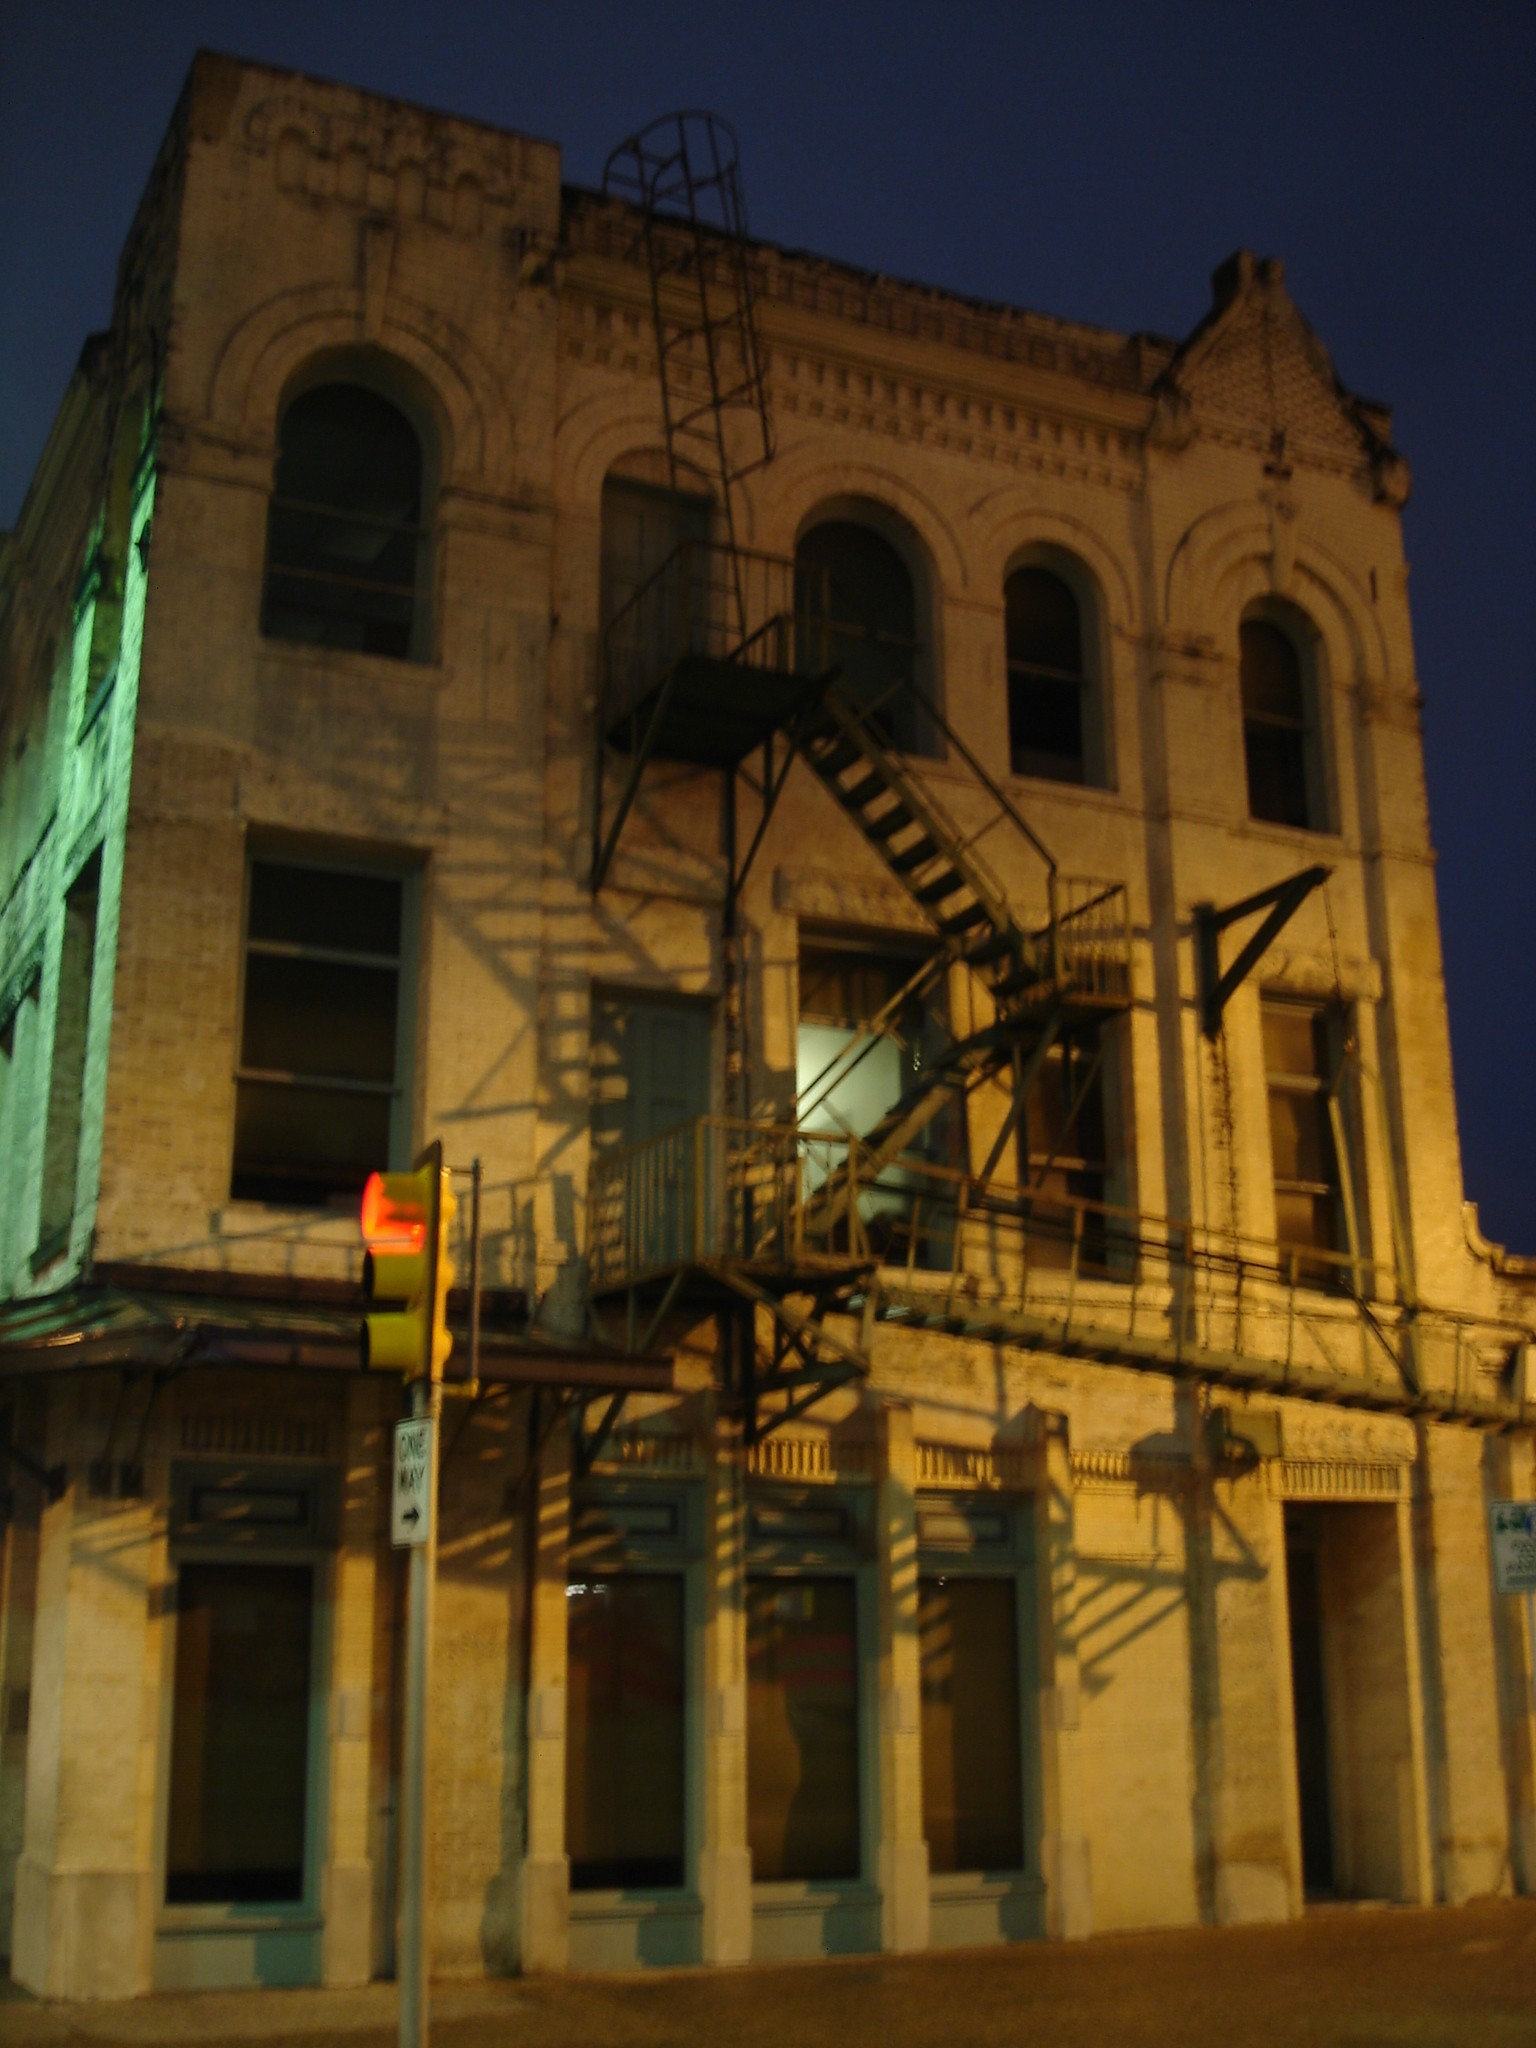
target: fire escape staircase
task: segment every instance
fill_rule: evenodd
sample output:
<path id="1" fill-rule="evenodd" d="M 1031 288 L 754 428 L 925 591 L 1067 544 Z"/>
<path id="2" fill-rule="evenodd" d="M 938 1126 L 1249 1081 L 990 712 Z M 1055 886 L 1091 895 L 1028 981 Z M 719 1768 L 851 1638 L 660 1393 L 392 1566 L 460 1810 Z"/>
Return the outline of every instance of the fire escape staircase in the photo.
<path id="1" fill-rule="evenodd" d="M 727 1397 L 738 1404 L 749 1440 L 866 1371 L 876 1263 L 859 1205 L 950 1103 L 1011 1068 L 1014 1106 L 985 1171 L 995 1170 L 1040 1065 L 1062 1032 L 1128 1003 L 1129 939 L 1121 884 L 1068 883 L 1005 795 L 914 684 L 911 707 L 861 700 L 842 678 L 830 592 L 820 571 L 739 547 L 734 499 L 742 475 L 771 458 L 773 443 L 733 134 L 713 116 L 683 113 L 654 124 L 612 152 L 603 187 L 635 208 L 635 254 L 649 269 L 663 424 L 673 486 L 701 470 L 713 483 L 719 535 L 683 543 L 607 625 L 595 741 L 591 889 L 604 887 L 652 760 L 719 767 L 727 777 L 726 953 L 729 959 L 739 894 L 796 757 L 806 763 L 931 925 L 937 951 L 933 981 L 964 967 L 984 989 L 991 1019 L 929 1061 L 903 1096 L 813 1190 L 794 1133 L 786 1150 L 749 1125 L 670 1135 L 651 1163 L 648 1183 L 594 1180 L 590 1290 L 594 1319 L 625 1297 L 630 1349 L 647 1350 L 674 1309 L 694 1305 L 720 1317 Z M 889 715 L 910 709 L 945 740 L 949 766 L 970 768 L 966 827 L 950 816 L 928 779 L 891 744 Z M 1044 922 L 1026 928 L 978 842 L 992 832 L 1014 836 L 1008 869 L 1044 875 Z M 760 818 L 744 855 L 735 847 L 735 778 L 760 749 Z M 589 1463 L 618 1412 L 612 1403 L 595 1438 L 578 1442 L 579 1461 Z M 857 1312 L 858 1342 L 829 1326 L 829 1315 Z M 659 1171 L 684 1219 L 657 1209 Z M 628 757 L 611 804 L 612 756 Z"/>

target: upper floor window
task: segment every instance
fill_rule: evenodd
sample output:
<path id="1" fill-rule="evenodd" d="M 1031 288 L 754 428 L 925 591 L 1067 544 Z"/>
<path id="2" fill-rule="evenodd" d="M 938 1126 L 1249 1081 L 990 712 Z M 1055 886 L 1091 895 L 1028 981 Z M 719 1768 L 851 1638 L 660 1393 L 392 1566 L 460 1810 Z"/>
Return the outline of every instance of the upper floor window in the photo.
<path id="1" fill-rule="evenodd" d="M 1345 1132 L 1336 1087 L 1341 1020 L 1336 1010 L 1313 1003 L 1275 998 L 1263 1001 L 1261 1013 L 1268 1099 L 1277 1242 L 1284 1254 L 1343 1254 L 1349 1235 L 1341 1157 Z M 1300 1257 L 1295 1259 L 1297 1276 L 1320 1286 L 1342 1280 L 1345 1268 L 1339 1258 Z"/>
<path id="2" fill-rule="evenodd" d="M 269 637 L 396 658 L 426 659 L 428 638 L 423 450 L 416 429 L 397 407 L 372 389 L 349 383 L 327 383 L 305 390 L 289 404 L 282 419 L 274 490 L 269 509 L 261 630 Z"/>
<path id="3" fill-rule="evenodd" d="M 273 857 L 252 859 L 250 872 L 232 1188 L 233 1198 L 296 1205 L 341 1205 L 356 1199 L 370 1170 L 389 1166 L 398 1152 L 397 1129 L 405 1113 L 403 1084 L 407 1033 L 403 1005 L 407 882 L 397 874 L 346 870 Z"/>
<path id="4" fill-rule="evenodd" d="M 937 751 L 931 725 L 916 695 L 921 666 L 917 589 L 908 563 L 887 538 L 862 522 L 839 518 L 820 521 L 803 534 L 796 548 L 796 610 L 801 626 L 800 664 L 836 672 L 845 692 L 866 708 L 872 728 L 892 749 L 913 754 Z"/>
<path id="5" fill-rule="evenodd" d="M 1066 1035 L 1049 1049 L 1030 1090 L 1019 1126 L 1019 1178 L 1031 1192 L 1028 1256 L 1032 1265 L 1045 1269 L 1076 1267 L 1102 1271 L 1110 1261 L 1109 1231 L 1104 1206 L 1110 1198 L 1117 1163 L 1112 1160 L 1104 1071 L 1106 1047 L 1102 1028 Z"/>
<path id="6" fill-rule="evenodd" d="M 1240 624 L 1240 675 L 1249 815 L 1257 820 L 1317 830 L 1325 829 L 1315 678 L 1295 635 L 1272 618 L 1253 615 Z"/>
<path id="7" fill-rule="evenodd" d="M 1015 774 L 1073 783 L 1098 783 L 1104 780 L 1098 731 L 1096 696 L 1086 656 L 1084 622 L 1078 596 L 1062 576 L 1036 563 L 1015 569 L 1005 583 L 1006 647 L 1011 768 Z"/>

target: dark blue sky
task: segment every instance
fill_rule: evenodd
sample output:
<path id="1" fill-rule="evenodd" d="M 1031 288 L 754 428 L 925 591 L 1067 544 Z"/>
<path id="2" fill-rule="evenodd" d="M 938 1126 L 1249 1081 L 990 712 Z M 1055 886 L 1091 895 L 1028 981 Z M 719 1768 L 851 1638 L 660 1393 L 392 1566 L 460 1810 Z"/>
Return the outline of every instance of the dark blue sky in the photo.
<path id="1" fill-rule="evenodd" d="M 340 6 L 323 0 L 149 0 L 138 8 L 87 0 L 0 0 L 0 523 L 13 520 L 84 333 L 107 321 L 116 253 L 196 45 L 317 72 L 561 142 L 567 178 L 595 184 L 611 145 L 670 107 L 706 105 L 738 127 L 753 232 L 870 267 L 1117 328 L 1185 334 L 1207 308 L 1209 270 L 1238 245 L 1285 258 L 1290 288 L 1352 388 L 1391 403 L 1416 486 L 1406 517 L 1467 1183 L 1490 1235 L 1536 1253 L 1536 673 L 1536 359 L 1536 9 L 1526 0 L 1315 0 L 954 1 L 746 0 L 708 6 L 672 0 L 416 0 Z"/>

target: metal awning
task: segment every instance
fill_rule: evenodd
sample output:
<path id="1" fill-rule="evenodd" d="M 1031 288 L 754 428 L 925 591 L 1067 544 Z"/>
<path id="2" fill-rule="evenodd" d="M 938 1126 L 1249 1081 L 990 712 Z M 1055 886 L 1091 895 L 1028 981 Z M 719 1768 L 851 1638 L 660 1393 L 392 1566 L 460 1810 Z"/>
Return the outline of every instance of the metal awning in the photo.
<path id="1" fill-rule="evenodd" d="M 0 1380 L 41 1373 L 110 1369 L 175 1370 L 217 1365 L 362 1373 L 359 1326 L 364 1310 L 361 1289 L 349 1283 L 194 1268 L 99 1264 L 62 1291 L 0 1305 Z M 615 1393 L 670 1390 L 675 1384 L 671 1357 L 636 1358 L 599 1342 L 566 1340 L 529 1323 L 521 1296 L 503 1290 L 488 1298 L 480 1329 L 481 1385 L 528 1385 Z M 466 1357 L 466 1304 L 451 1366 Z"/>

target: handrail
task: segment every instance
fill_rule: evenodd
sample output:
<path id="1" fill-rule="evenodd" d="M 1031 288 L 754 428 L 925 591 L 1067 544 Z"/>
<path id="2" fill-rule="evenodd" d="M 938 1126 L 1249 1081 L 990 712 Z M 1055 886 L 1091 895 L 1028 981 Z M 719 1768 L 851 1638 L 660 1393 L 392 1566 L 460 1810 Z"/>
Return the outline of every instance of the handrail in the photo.
<path id="1" fill-rule="evenodd" d="M 849 1133 L 711 1116 L 593 1159 L 588 1206 L 589 1256 L 594 1284 L 608 1288 L 670 1265 L 733 1258 L 783 1264 L 839 1254 L 837 1240 L 806 1229 L 812 1198 L 833 1171 L 846 1175 L 852 1199 L 837 1205 L 847 1238 L 842 1254 L 931 1274 L 949 1272 L 951 1291 L 963 1282 L 985 1283 L 1002 1303 L 1069 1302 L 1069 1314 L 1085 1315 L 1083 1285 L 1090 1280 L 1119 1300 L 1132 1328 L 1154 1314 L 1171 1318 L 1176 1341 L 1191 1346 L 1201 1330 L 1229 1329 L 1239 1344 L 1267 1332 L 1277 1360 L 1300 1368 L 1303 1340 L 1325 1369 L 1337 1370 L 1326 1332 L 1358 1324 L 1363 1357 L 1380 1353 L 1401 1373 L 1388 1333 L 1455 1341 L 1459 1378 L 1468 1332 L 1495 1347 L 1533 1340 L 1532 1328 L 1505 1318 L 1406 1300 L 1392 1264 L 1320 1248 L 1292 1246 L 1077 1195 L 1042 1191 L 911 1156 L 881 1167 Z M 657 1224 L 656 1198 L 667 1191 L 666 1158 L 690 1160 L 686 1188 L 673 1172 L 672 1199 L 685 1193 L 691 1228 L 680 1234 Z"/>

